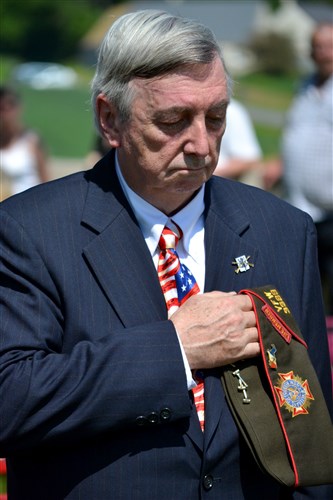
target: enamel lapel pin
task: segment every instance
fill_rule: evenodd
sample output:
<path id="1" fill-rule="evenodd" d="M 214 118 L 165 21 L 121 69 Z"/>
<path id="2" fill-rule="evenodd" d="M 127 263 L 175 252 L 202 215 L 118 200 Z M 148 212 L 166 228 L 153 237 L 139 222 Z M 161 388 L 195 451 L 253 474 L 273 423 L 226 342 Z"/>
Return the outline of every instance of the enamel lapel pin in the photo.
<path id="1" fill-rule="evenodd" d="M 235 269 L 235 273 L 244 272 L 248 271 L 251 267 L 254 267 L 254 264 L 250 262 L 249 263 L 250 256 L 241 255 L 241 256 L 235 258 L 235 261 L 232 262 L 232 265 L 236 265 L 237 267 L 237 269 Z"/>

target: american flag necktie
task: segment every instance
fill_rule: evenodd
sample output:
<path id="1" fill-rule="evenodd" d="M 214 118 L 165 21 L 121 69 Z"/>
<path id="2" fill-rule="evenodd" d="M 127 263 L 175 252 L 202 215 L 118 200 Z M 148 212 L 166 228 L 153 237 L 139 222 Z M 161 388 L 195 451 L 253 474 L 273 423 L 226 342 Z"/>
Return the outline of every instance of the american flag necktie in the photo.
<path id="1" fill-rule="evenodd" d="M 197 283 L 194 277 L 186 265 L 181 263 L 177 253 L 175 249 L 182 236 L 182 232 L 179 226 L 173 223 L 174 230 L 170 229 L 169 227 L 165 226 L 161 234 L 159 242 L 160 253 L 158 264 L 158 275 L 166 303 L 169 317 L 191 296 L 198 293 L 200 291 Z M 192 390 L 199 420 L 202 431 L 204 431 L 204 384 L 203 379 L 197 371 L 193 376 L 198 385 Z"/>

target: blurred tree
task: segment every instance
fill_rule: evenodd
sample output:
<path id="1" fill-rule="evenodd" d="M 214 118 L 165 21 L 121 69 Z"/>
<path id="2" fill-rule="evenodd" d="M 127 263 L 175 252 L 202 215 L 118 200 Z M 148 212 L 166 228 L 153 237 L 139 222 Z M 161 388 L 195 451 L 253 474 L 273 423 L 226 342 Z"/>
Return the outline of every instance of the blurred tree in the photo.
<path id="1" fill-rule="evenodd" d="M 0 51 L 4 54 L 14 55 L 27 60 L 45 60 L 52 61 L 65 59 L 74 55 L 76 51 L 78 41 L 101 13 L 103 9 L 95 4 L 95 0 L 84 0 L 53 2 L 46 0 L 35 0 L 31 2 L 23 2 L 19 0 L 1 0 L 0 22 L 1 26 L 0 35 Z"/>
<path id="2" fill-rule="evenodd" d="M 294 74 L 297 69 L 297 60 L 293 43 L 289 37 L 287 36 L 271 32 L 260 34 L 254 36 L 249 45 L 255 54 L 260 65 L 260 70 L 269 74 L 276 75 L 287 74 Z"/>
<path id="3" fill-rule="evenodd" d="M 271 6 L 272 10 L 276 10 L 280 7 L 283 0 L 264 0 Z M 333 0 L 302 0 L 302 3 L 315 3 L 333 5 Z"/>
<path id="4" fill-rule="evenodd" d="M 104 9 L 114 4 L 123 3 L 127 0 L 66 0 L 60 1 L 40 0 L 27 1 L 19 0 L 0 0 L 0 52 L 29 60 L 62 60 L 72 57 L 76 54 L 78 42 Z M 272 9 L 278 9 L 282 0 L 265 0 L 271 5 Z M 321 3 L 333 5 L 333 0 L 321 0 Z"/>
<path id="5" fill-rule="evenodd" d="M 322 4 L 333 5 L 333 0 L 301 0 L 300 4 L 301 3 L 310 3 L 314 4 L 314 3 L 318 4 Z"/>
<path id="6" fill-rule="evenodd" d="M 106 8 L 110 7 L 112 5 L 123 3 L 128 0 L 90 0 L 93 5 L 97 5 L 101 7 Z"/>
<path id="7" fill-rule="evenodd" d="M 278 9 L 280 6 L 281 5 L 281 1 L 279 0 L 266 0 L 267 4 L 268 2 L 270 6 L 273 11 L 279 10 Z"/>

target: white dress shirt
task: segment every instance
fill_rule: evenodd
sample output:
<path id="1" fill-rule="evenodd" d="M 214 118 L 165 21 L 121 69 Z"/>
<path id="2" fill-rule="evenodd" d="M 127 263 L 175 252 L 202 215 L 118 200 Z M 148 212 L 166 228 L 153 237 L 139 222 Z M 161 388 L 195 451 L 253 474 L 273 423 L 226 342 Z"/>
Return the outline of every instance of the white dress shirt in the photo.
<path id="1" fill-rule="evenodd" d="M 310 81 L 294 100 L 288 114 L 282 140 L 282 151 L 284 166 L 284 179 L 286 184 L 288 201 L 295 206 L 310 214 L 315 222 L 319 222 L 325 218 L 327 212 L 333 212 L 333 75 L 319 88 L 315 85 L 315 81 Z"/>
<path id="2" fill-rule="evenodd" d="M 262 151 L 250 116 L 246 108 L 238 101 L 232 98 L 227 109 L 226 119 L 227 125 L 225 132 L 222 139 L 218 162 L 218 166 L 223 168 L 230 160 L 235 158 L 250 161 L 259 161 L 262 157 Z"/>
<path id="3" fill-rule="evenodd" d="M 183 208 L 171 218 L 181 229 L 183 233 L 183 237 L 179 242 L 177 246 L 177 252 L 182 263 L 186 265 L 194 276 L 202 293 L 204 289 L 205 273 L 204 221 L 204 184 L 194 198 Z M 170 219 L 169 217 L 143 199 L 130 188 L 123 177 L 116 154 L 116 170 L 121 186 L 136 217 L 141 229 L 152 258 L 157 271 L 159 251 L 158 243 L 163 229 Z M 178 337 L 183 357 L 187 378 L 188 389 L 192 388 L 196 385 L 192 377 L 192 374 L 182 345 L 178 335 Z"/>

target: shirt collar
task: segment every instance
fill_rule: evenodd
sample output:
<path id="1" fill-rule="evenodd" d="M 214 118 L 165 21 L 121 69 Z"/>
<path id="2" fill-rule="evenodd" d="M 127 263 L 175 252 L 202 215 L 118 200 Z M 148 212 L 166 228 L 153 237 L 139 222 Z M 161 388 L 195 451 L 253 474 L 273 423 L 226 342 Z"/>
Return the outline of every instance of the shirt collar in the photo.
<path id="1" fill-rule="evenodd" d="M 142 232 L 150 252 L 152 256 L 156 251 L 161 233 L 168 221 L 169 217 L 152 205 L 147 202 L 131 189 L 126 182 L 122 174 L 119 164 L 117 154 L 116 155 L 116 171 L 120 184 L 140 226 Z M 185 251 L 190 254 L 190 244 L 191 238 L 197 229 L 197 224 L 204 211 L 204 199 L 205 185 L 203 185 L 193 199 L 183 208 L 172 217 L 172 220 L 182 229 L 183 235 L 182 243 Z"/>

